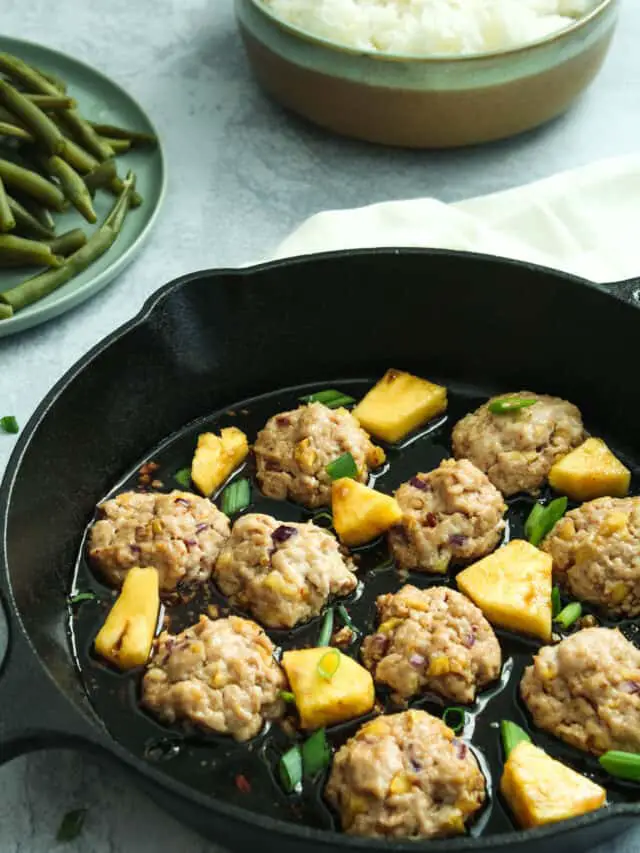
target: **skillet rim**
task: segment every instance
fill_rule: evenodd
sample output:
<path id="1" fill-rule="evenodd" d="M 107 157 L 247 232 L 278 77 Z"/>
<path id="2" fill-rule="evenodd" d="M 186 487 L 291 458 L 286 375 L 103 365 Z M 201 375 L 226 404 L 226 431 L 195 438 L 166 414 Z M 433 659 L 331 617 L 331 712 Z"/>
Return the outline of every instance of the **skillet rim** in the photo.
<path id="1" fill-rule="evenodd" d="M 504 848 L 521 843 L 534 844 L 552 838 L 556 841 L 566 835 L 614 820 L 640 816 L 640 802 L 617 804 L 558 823 L 496 835 L 464 836 L 446 839 L 377 839 L 351 836 L 340 832 L 320 829 L 263 815 L 204 794 L 156 769 L 153 765 L 134 755 L 110 735 L 95 712 L 89 714 L 71 700 L 54 679 L 35 648 L 25 627 L 14 597 L 5 546 L 0 548 L 0 593 L 5 588 L 9 641 L 4 660 L 0 664 L 0 680 L 11 664 L 12 629 L 17 628 L 40 670 L 69 707 L 66 712 L 80 716 L 91 728 L 91 738 L 84 732 L 78 736 L 77 746 L 97 747 L 116 758 L 137 774 L 147 778 L 166 793 L 171 793 L 196 804 L 216 816 L 239 823 L 247 823 L 273 834 L 288 836 L 291 841 L 311 841 L 315 844 L 363 851 L 392 849 L 398 853 L 413 853 L 417 843 L 438 851 L 485 851 Z M 640 278 L 603 285 L 565 272 L 533 263 L 489 254 L 438 249 L 384 247 L 386 248 L 345 250 L 290 257 L 245 266 L 203 269 L 174 278 L 148 296 L 138 312 L 95 344 L 60 377 L 38 405 L 26 424 L 11 454 L 0 485 L 0 547 L 5 543 L 11 497 L 23 457 L 37 429 L 59 397 L 78 376 L 91 366 L 92 362 L 115 342 L 143 325 L 171 294 L 202 278 L 251 278 L 278 269 L 358 256 L 401 256 L 463 258 L 472 261 L 534 271 L 577 286 L 584 285 L 608 298 L 624 302 L 631 309 L 640 307 L 623 297 L 619 291 L 623 285 L 640 285 Z"/>

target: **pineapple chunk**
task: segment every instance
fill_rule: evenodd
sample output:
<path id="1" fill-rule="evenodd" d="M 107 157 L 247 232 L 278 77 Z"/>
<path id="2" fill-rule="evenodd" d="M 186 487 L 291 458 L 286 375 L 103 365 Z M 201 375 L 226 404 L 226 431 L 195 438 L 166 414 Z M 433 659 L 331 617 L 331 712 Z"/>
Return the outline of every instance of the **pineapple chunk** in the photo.
<path id="1" fill-rule="evenodd" d="M 606 804 L 606 790 L 549 756 L 543 751 L 529 742 L 521 742 L 512 751 L 505 765 L 500 785 L 500 789 L 521 827 L 530 828 L 571 818 L 597 809 Z"/>
<path id="2" fill-rule="evenodd" d="M 364 429 L 374 436 L 392 443 L 397 442 L 415 429 L 446 410 L 447 404 L 447 392 L 446 388 L 399 370 L 390 369 L 378 383 L 369 391 L 352 412 Z"/>
<path id="3" fill-rule="evenodd" d="M 551 640 L 552 616 L 551 592 L 552 588 L 552 557 L 523 540 L 513 540 L 505 546 L 462 571 L 457 578 L 458 587 L 479 607 L 490 622 L 498 626 L 538 637 L 544 641 Z"/>
<path id="4" fill-rule="evenodd" d="M 95 639 L 96 652 L 121 669 L 128 669 L 143 665 L 147 662 L 157 625 L 159 605 L 159 586 L 158 573 L 155 568 L 142 568 L 137 567 L 129 569 L 120 593 Z"/>
<path id="5" fill-rule="evenodd" d="M 628 494 L 630 483 L 630 472 L 614 455 L 602 440 L 595 438 L 589 438 L 580 446 L 554 464 L 549 473 L 549 483 L 554 489 L 576 501 L 586 501 L 604 496 L 623 497 Z"/>
<path id="6" fill-rule="evenodd" d="M 300 717 L 302 728 L 310 730 L 342 722 L 369 712 L 373 707 L 375 699 L 374 684 L 370 673 L 354 660 L 335 649 L 321 647 L 287 651 L 283 655 L 282 662 L 292 690 Z M 318 672 L 318 663 L 328 652 L 340 654 L 339 665 L 329 681 Z"/>
<path id="7" fill-rule="evenodd" d="M 210 432 L 199 435 L 196 450 L 192 461 L 191 476 L 195 485 L 205 496 L 209 496 L 219 488 L 248 455 L 249 447 L 246 435 L 239 429 L 235 427 L 221 429 L 220 437 Z"/>
<path id="8" fill-rule="evenodd" d="M 332 483 L 332 507 L 334 526 L 341 541 L 348 546 L 356 546 L 368 542 L 402 520 L 403 513 L 395 498 L 381 493 L 349 478 L 342 478 Z"/>

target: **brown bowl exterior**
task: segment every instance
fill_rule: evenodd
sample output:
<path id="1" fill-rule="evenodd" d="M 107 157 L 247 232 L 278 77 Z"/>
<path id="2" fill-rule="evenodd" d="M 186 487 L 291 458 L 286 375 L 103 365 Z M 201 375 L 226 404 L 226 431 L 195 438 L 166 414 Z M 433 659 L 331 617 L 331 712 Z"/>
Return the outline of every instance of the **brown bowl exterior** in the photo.
<path id="1" fill-rule="evenodd" d="M 342 135 L 386 145 L 413 148 L 443 148 L 464 146 L 506 138 L 540 125 L 563 113 L 596 76 L 607 54 L 616 23 L 618 0 L 607 2 L 585 22 L 539 44 L 504 53 L 452 59 L 390 58 L 359 54 L 304 37 L 270 17 L 252 0 L 235 0 L 238 21 L 251 66 L 260 85 L 280 104 L 317 124 Z"/>

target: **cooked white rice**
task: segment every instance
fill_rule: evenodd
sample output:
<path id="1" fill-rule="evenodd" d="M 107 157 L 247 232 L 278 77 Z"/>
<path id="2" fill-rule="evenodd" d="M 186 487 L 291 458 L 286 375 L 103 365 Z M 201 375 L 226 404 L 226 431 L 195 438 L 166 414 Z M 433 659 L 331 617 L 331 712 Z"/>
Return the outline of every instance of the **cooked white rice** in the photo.
<path id="1" fill-rule="evenodd" d="M 561 30 L 597 6 L 600 0 L 260 0 L 278 17 L 308 32 L 340 44 L 359 49 L 414 55 L 448 54 L 461 55 L 509 48 L 529 43 Z"/>

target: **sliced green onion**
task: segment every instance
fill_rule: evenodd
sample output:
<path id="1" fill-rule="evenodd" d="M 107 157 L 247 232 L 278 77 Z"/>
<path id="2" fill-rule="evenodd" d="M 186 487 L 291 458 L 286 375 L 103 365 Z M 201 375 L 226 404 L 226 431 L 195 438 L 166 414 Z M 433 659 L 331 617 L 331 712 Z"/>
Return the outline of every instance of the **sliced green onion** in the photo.
<path id="1" fill-rule="evenodd" d="M 560 497 L 550 502 L 546 507 L 537 503 L 533 507 L 525 524 L 525 534 L 532 545 L 537 546 L 553 528 L 566 512 L 568 504 L 568 497 Z"/>
<path id="2" fill-rule="evenodd" d="M 464 708 L 452 706 L 446 709 L 443 714 L 443 721 L 455 734 L 459 734 L 464 730 L 466 717 Z"/>
<path id="3" fill-rule="evenodd" d="M 185 488 L 189 488 L 191 484 L 191 472 L 190 468 L 184 468 L 179 470 L 174 474 L 174 478 L 178 484 Z"/>
<path id="4" fill-rule="evenodd" d="M 12 434 L 17 434 L 19 431 L 19 426 L 17 420 L 14 416 L 11 415 L 7 416 L 0 417 L 0 427 L 4 432 Z"/>
<path id="5" fill-rule="evenodd" d="M 308 403 L 318 402 L 332 409 L 353 404 L 355 402 L 355 398 L 333 389 L 329 389 L 308 395 L 299 398 L 301 402 Z"/>
<path id="6" fill-rule="evenodd" d="M 338 649 L 332 648 L 323 655 L 319 660 L 316 667 L 318 675 L 327 681 L 331 681 L 340 666 L 341 660 L 341 656 Z"/>
<path id="7" fill-rule="evenodd" d="M 508 757 L 515 747 L 521 742 L 530 742 L 531 740 L 528 734 L 520 727 L 511 721 L 503 720 L 500 725 L 503 746 L 505 754 Z"/>
<path id="8" fill-rule="evenodd" d="M 61 822 L 56 835 L 57 842 L 70 842 L 74 840 L 81 834 L 87 814 L 87 808 L 81 808 L 69 812 L 65 814 Z"/>
<path id="9" fill-rule="evenodd" d="M 326 738 L 326 734 L 324 729 L 319 729 L 304 742 L 302 746 L 302 761 L 305 777 L 312 777 L 325 768 L 330 763 L 331 755 L 331 750 Z"/>
<path id="10" fill-rule="evenodd" d="M 229 516 L 233 515 L 248 507 L 251 501 L 251 486 L 249 480 L 244 478 L 235 481 L 226 487 L 222 495 L 222 512 Z"/>
<path id="11" fill-rule="evenodd" d="M 319 512 L 312 517 L 312 521 L 315 525 L 322 521 L 327 522 L 327 527 L 333 527 L 333 517 L 331 513 L 327 512 Z"/>
<path id="12" fill-rule="evenodd" d="M 84 601 L 95 600 L 97 599 L 97 595 L 92 592 L 81 592 L 74 595 L 69 598 L 69 602 L 74 605 L 84 602 Z"/>
<path id="13" fill-rule="evenodd" d="M 303 773 L 302 766 L 302 754 L 299 746 L 294 746 L 281 756 L 279 763 L 279 776 L 284 789 L 288 793 L 293 792 L 301 786 Z"/>
<path id="14" fill-rule="evenodd" d="M 329 463 L 326 467 L 326 471 L 332 480 L 337 480 L 343 478 L 357 478 L 358 474 L 358 469 L 353 455 L 348 452 Z"/>
<path id="15" fill-rule="evenodd" d="M 608 751 L 600 757 L 599 762 L 603 769 L 612 776 L 630 781 L 640 782 L 640 755 L 621 751 Z"/>
<path id="16" fill-rule="evenodd" d="M 494 414 L 505 414 L 527 408 L 535 404 L 537 400 L 533 398 L 523 398 L 514 397 L 510 398 L 504 398 L 492 401 L 488 405 L 489 411 Z"/>
<path id="17" fill-rule="evenodd" d="M 554 621 L 564 629 L 566 630 L 572 626 L 582 615 L 582 605 L 578 602 L 572 602 L 559 612 Z"/>
<path id="18" fill-rule="evenodd" d="M 358 629 L 352 620 L 349 614 L 344 605 L 340 604 L 337 609 L 340 616 L 344 624 L 355 633 L 358 633 Z"/>
<path id="19" fill-rule="evenodd" d="M 295 697 L 293 693 L 289 691 L 281 690 L 279 695 L 282 700 L 288 703 L 295 703 Z"/>
<path id="20" fill-rule="evenodd" d="M 320 633 L 318 641 L 318 647 L 330 645 L 331 636 L 333 631 L 334 616 L 334 612 L 331 607 L 326 613 Z"/>
<path id="21" fill-rule="evenodd" d="M 562 609 L 561 600 L 560 590 L 558 586 L 554 586 L 552 590 L 551 598 L 552 610 L 552 617 L 555 619 Z"/>

